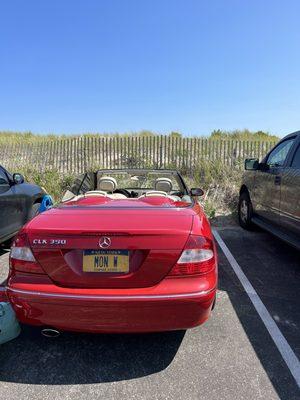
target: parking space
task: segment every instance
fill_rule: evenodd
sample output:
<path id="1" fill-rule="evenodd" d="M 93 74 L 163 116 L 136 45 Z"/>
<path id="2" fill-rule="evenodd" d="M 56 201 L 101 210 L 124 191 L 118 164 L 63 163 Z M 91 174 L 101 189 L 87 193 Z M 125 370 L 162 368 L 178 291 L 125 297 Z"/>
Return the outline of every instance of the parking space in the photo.
<path id="1" fill-rule="evenodd" d="M 1 399 L 28 399 L 94 398 L 183 399 L 299 399 L 300 392 L 291 374 L 258 314 L 224 254 L 219 248 L 220 278 L 217 305 L 209 321 L 202 326 L 188 331 L 141 335 L 101 335 L 65 334 L 56 339 L 47 339 L 41 336 L 37 329 L 24 328 L 20 337 L 2 346 L 0 354 L 0 387 Z M 295 353 L 299 357 L 300 302 L 299 298 L 300 278 L 299 253 L 265 232 L 246 232 L 234 226 L 219 229 L 219 233 L 250 281 Z M 8 253 L 2 252 L 0 256 L 1 278 L 5 278 L 8 266 Z"/>
<path id="2" fill-rule="evenodd" d="M 224 241 L 233 254 L 239 264 L 273 318 L 298 357 L 300 359 L 300 342 L 299 338 L 300 322 L 300 252 L 269 234 L 258 229 L 253 232 L 248 232 L 238 228 L 229 228 L 219 231 Z"/>

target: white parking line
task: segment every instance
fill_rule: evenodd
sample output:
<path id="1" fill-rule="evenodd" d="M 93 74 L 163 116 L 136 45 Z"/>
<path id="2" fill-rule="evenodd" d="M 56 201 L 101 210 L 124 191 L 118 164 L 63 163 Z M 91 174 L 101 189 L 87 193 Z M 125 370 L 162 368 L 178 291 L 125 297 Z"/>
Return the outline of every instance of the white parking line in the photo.
<path id="1" fill-rule="evenodd" d="M 246 276 L 230 251 L 217 231 L 213 228 L 213 233 L 215 238 L 222 250 L 234 271 L 246 292 L 275 344 L 294 378 L 299 388 L 300 388 L 300 364 L 299 360 L 280 330 L 270 314 Z"/>

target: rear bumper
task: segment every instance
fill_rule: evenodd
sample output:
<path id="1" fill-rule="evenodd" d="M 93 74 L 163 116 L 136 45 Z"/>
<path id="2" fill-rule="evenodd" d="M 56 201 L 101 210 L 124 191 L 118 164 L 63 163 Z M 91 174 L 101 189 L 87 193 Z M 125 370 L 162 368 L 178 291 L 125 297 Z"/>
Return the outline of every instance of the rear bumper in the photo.
<path id="1" fill-rule="evenodd" d="M 12 280 L 7 288 L 7 294 L 20 322 L 31 325 L 52 327 L 64 331 L 75 331 L 96 333 L 107 332 L 145 332 L 188 329 L 201 324 L 208 319 L 215 297 L 216 291 L 215 286 L 204 289 L 202 284 L 195 285 L 201 290 L 189 292 L 176 291 L 175 288 L 181 288 L 180 281 L 185 279 L 184 286 L 188 285 L 190 278 L 177 279 L 166 279 L 155 288 L 134 289 L 129 293 L 124 294 L 119 290 L 95 290 L 91 291 L 61 288 L 58 291 L 56 285 L 37 285 L 34 291 L 31 285 L 14 284 Z M 196 278 L 192 278 L 194 290 Z"/>

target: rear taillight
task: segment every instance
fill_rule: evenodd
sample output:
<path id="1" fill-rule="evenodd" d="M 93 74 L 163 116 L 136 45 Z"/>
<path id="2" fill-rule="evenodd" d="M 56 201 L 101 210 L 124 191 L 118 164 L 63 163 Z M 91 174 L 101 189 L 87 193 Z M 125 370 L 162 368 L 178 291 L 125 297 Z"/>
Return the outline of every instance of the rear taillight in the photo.
<path id="1" fill-rule="evenodd" d="M 13 246 L 11 249 L 10 258 L 16 260 L 20 260 L 24 261 L 35 262 L 36 261 L 29 247 L 19 247 Z"/>
<path id="2" fill-rule="evenodd" d="M 26 234 L 24 232 L 18 234 L 12 245 L 9 258 L 10 262 L 10 268 L 11 272 L 15 271 L 19 271 L 29 273 L 34 273 L 43 274 L 44 272 L 40 265 L 37 263 L 29 245 L 29 242 Z"/>
<path id="3" fill-rule="evenodd" d="M 213 242 L 209 239 L 202 236 L 191 235 L 189 238 L 181 255 L 177 262 L 168 275 L 171 276 L 187 276 L 199 274 L 203 274 L 207 273 L 211 271 L 215 268 L 216 264 L 215 251 Z"/>

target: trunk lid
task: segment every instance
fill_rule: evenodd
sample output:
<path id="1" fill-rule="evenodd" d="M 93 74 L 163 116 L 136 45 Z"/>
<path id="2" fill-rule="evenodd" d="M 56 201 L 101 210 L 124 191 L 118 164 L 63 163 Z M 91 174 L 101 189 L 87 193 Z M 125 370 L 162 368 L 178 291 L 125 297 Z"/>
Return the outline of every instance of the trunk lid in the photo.
<path id="1" fill-rule="evenodd" d="M 50 210 L 36 217 L 28 224 L 26 229 L 34 256 L 45 272 L 56 285 L 66 287 L 91 288 L 121 288 L 153 286 L 163 279 L 179 258 L 191 230 L 194 212 L 191 208 L 143 209 L 122 208 L 106 209 L 99 208 L 95 209 L 71 207 L 65 207 Z M 125 273 L 111 272 L 83 272 L 83 255 L 90 250 L 95 251 L 104 250 L 99 247 L 99 240 L 103 237 L 108 237 L 111 242 L 109 247 L 103 251 L 128 251 L 129 259 L 129 271 Z"/>

